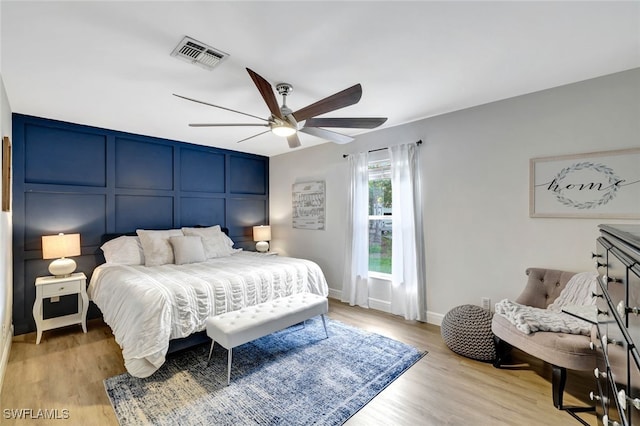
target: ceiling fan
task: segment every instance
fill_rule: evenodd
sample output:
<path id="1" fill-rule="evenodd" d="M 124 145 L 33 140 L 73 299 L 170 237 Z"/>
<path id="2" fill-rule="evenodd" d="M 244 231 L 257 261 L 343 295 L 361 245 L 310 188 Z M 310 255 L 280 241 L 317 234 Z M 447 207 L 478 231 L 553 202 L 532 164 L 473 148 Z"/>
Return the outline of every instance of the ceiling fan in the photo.
<path id="1" fill-rule="evenodd" d="M 261 135 L 270 131 L 279 136 L 286 137 L 290 148 L 295 148 L 301 145 L 298 135 L 298 131 L 326 139 L 335 143 L 342 144 L 348 143 L 355 140 L 350 136 L 325 129 L 326 127 L 333 128 L 358 128 L 371 129 L 382 125 L 388 118 L 381 117 L 339 118 L 324 118 L 316 116 L 358 103 L 362 95 L 362 88 L 360 83 L 318 101 L 294 112 L 286 104 L 286 99 L 294 87 L 287 83 L 276 84 L 276 89 L 283 99 L 282 106 L 278 105 L 271 83 L 250 69 L 246 69 L 259 91 L 271 114 L 267 119 L 221 106 L 175 94 L 174 96 L 202 104 L 248 116 L 267 123 L 193 123 L 188 126 L 195 127 L 257 126 L 262 127 L 269 127 L 269 129 L 239 141 L 242 142 Z"/>

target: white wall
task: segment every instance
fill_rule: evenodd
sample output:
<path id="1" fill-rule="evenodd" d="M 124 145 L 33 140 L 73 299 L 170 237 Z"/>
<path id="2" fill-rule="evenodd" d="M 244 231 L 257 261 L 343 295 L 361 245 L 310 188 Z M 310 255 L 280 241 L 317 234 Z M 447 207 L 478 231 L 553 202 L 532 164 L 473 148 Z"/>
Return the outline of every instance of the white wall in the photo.
<path id="1" fill-rule="evenodd" d="M 426 255 L 428 320 L 437 324 L 448 310 L 460 304 L 479 304 L 482 296 L 490 297 L 493 303 L 503 298 L 515 298 L 525 283 L 524 271 L 529 265 L 577 271 L 594 269 L 589 253 L 594 249 L 598 223 L 640 223 L 636 221 L 581 219 L 529 218 L 528 207 L 530 158 L 640 147 L 640 69 L 628 71 L 493 103 L 362 135 L 349 145 L 326 144 L 273 157 L 270 163 L 270 211 L 273 234 L 272 248 L 287 255 L 309 258 L 319 263 L 326 275 L 333 296 L 340 295 L 345 245 L 345 218 L 347 190 L 347 166 L 343 154 L 421 140 L 423 144 L 420 148 L 425 206 L 424 216 Z M 327 195 L 327 223 L 325 231 L 300 230 L 291 228 L 291 184 L 310 180 L 325 180 Z M 373 289 L 374 306 L 383 305 L 388 292 L 385 283 L 376 283 Z M 385 111 L 381 100 L 380 113 L 392 116 L 394 111 Z M 339 116 L 348 115 L 346 108 Z"/>
<path id="2" fill-rule="evenodd" d="M 12 281 L 12 217 L 10 212 L 0 212 L 0 321 L 0 393 L 2 390 L 2 384 L 5 370 L 9 354 L 13 332 L 12 325 L 12 308 L 13 288 Z M 12 135 L 11 118 L 11 111 L 7 95 L 4 86 L 1 73 L 0 75 L 0 137 L 8 136 L 10 139 Z M 0 185 L 0 195 L 2 190 Z"/>

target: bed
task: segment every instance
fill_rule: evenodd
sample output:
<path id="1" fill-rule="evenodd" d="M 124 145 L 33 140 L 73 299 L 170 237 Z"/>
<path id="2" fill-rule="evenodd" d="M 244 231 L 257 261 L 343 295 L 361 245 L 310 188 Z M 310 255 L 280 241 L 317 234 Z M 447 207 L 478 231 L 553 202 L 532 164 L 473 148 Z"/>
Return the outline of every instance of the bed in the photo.
<path id="1" fill-rule="evenodd" d="M 205 329 L 205 318 L 289 295 L 305 292 L 328 296 L 328 287 L 323 272 L 317 264 L 308 260 L 236 250 L 220 256 L 208 257 L 199 261 L 180 264 L 176 244 L 173 262 L 147 266 L 138 259 L 128 262 L 108 261 L 94 269 L 88 290 L 89 297 L 101 310 L 105 322 L 111 327 L 117 343 L 121 346 L 126 369 L 134 377 L 147 377 L 154 373 L 164 362 L 171 340 L 182 339 Z M 132 259 L 131 251 L 121 258 Z M 118 247 L 118 253 L 122 253 L 122 247 Z"/>

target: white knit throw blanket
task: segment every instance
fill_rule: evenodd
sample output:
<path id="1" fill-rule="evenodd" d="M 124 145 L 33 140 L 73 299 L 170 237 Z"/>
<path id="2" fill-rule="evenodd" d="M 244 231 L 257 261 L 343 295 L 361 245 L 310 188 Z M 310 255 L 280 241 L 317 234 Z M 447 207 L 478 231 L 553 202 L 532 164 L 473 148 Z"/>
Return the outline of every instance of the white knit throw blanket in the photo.
<path id="1" fill-rule="evenodd" d="M 567 284 L 555 301 L 546 309 L 542 309 L 519 304 L 505 299 L 495 305 L 496 313 L 506 318 L 522 332 L 528 334 L 538 331 L 546 331 L 588 335 L 591 333 L 591 324 L 561 311 L 564 306 L 573 305 L 591 305 L 595 303 L 594 293 L 597 285 L 597 272 L 582 272 L 574 275 Z"/>

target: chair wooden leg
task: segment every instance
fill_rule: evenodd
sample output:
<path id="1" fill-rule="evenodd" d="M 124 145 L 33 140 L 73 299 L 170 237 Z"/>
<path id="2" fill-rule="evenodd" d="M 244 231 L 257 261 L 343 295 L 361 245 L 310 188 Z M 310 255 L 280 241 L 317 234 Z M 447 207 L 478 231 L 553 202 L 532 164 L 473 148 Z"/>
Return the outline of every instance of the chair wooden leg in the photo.
<path id="1" fill-rule="evenodd" d="M 590 426 L 587 422 L 576 414 L 577 413 L 595 411 L 595 407 L 588 406 L 584 407 L 563 406 L 563 397 L 567 376 L 566 368 L 557 366 L 552 364 L 552 393 L 553 403 L 556 408 L 567 412 L 578 421 L 585 426 Z"/>
<path id="2" fill-rule="evenodd" d="M 566 383 L 567 373 L 566 368 L 552 365 L 552 391 L 553 403 L 556 408 L 563 411 L 563 395 Z"/>
<path id="3" fill-rule="evenodd" d="M 500 368 L 502 364 L 511 350 L 512 346 L 495 335 L 493 336 L 496 354 L 496 358 L 493 363 L 494 368 Z"/>

